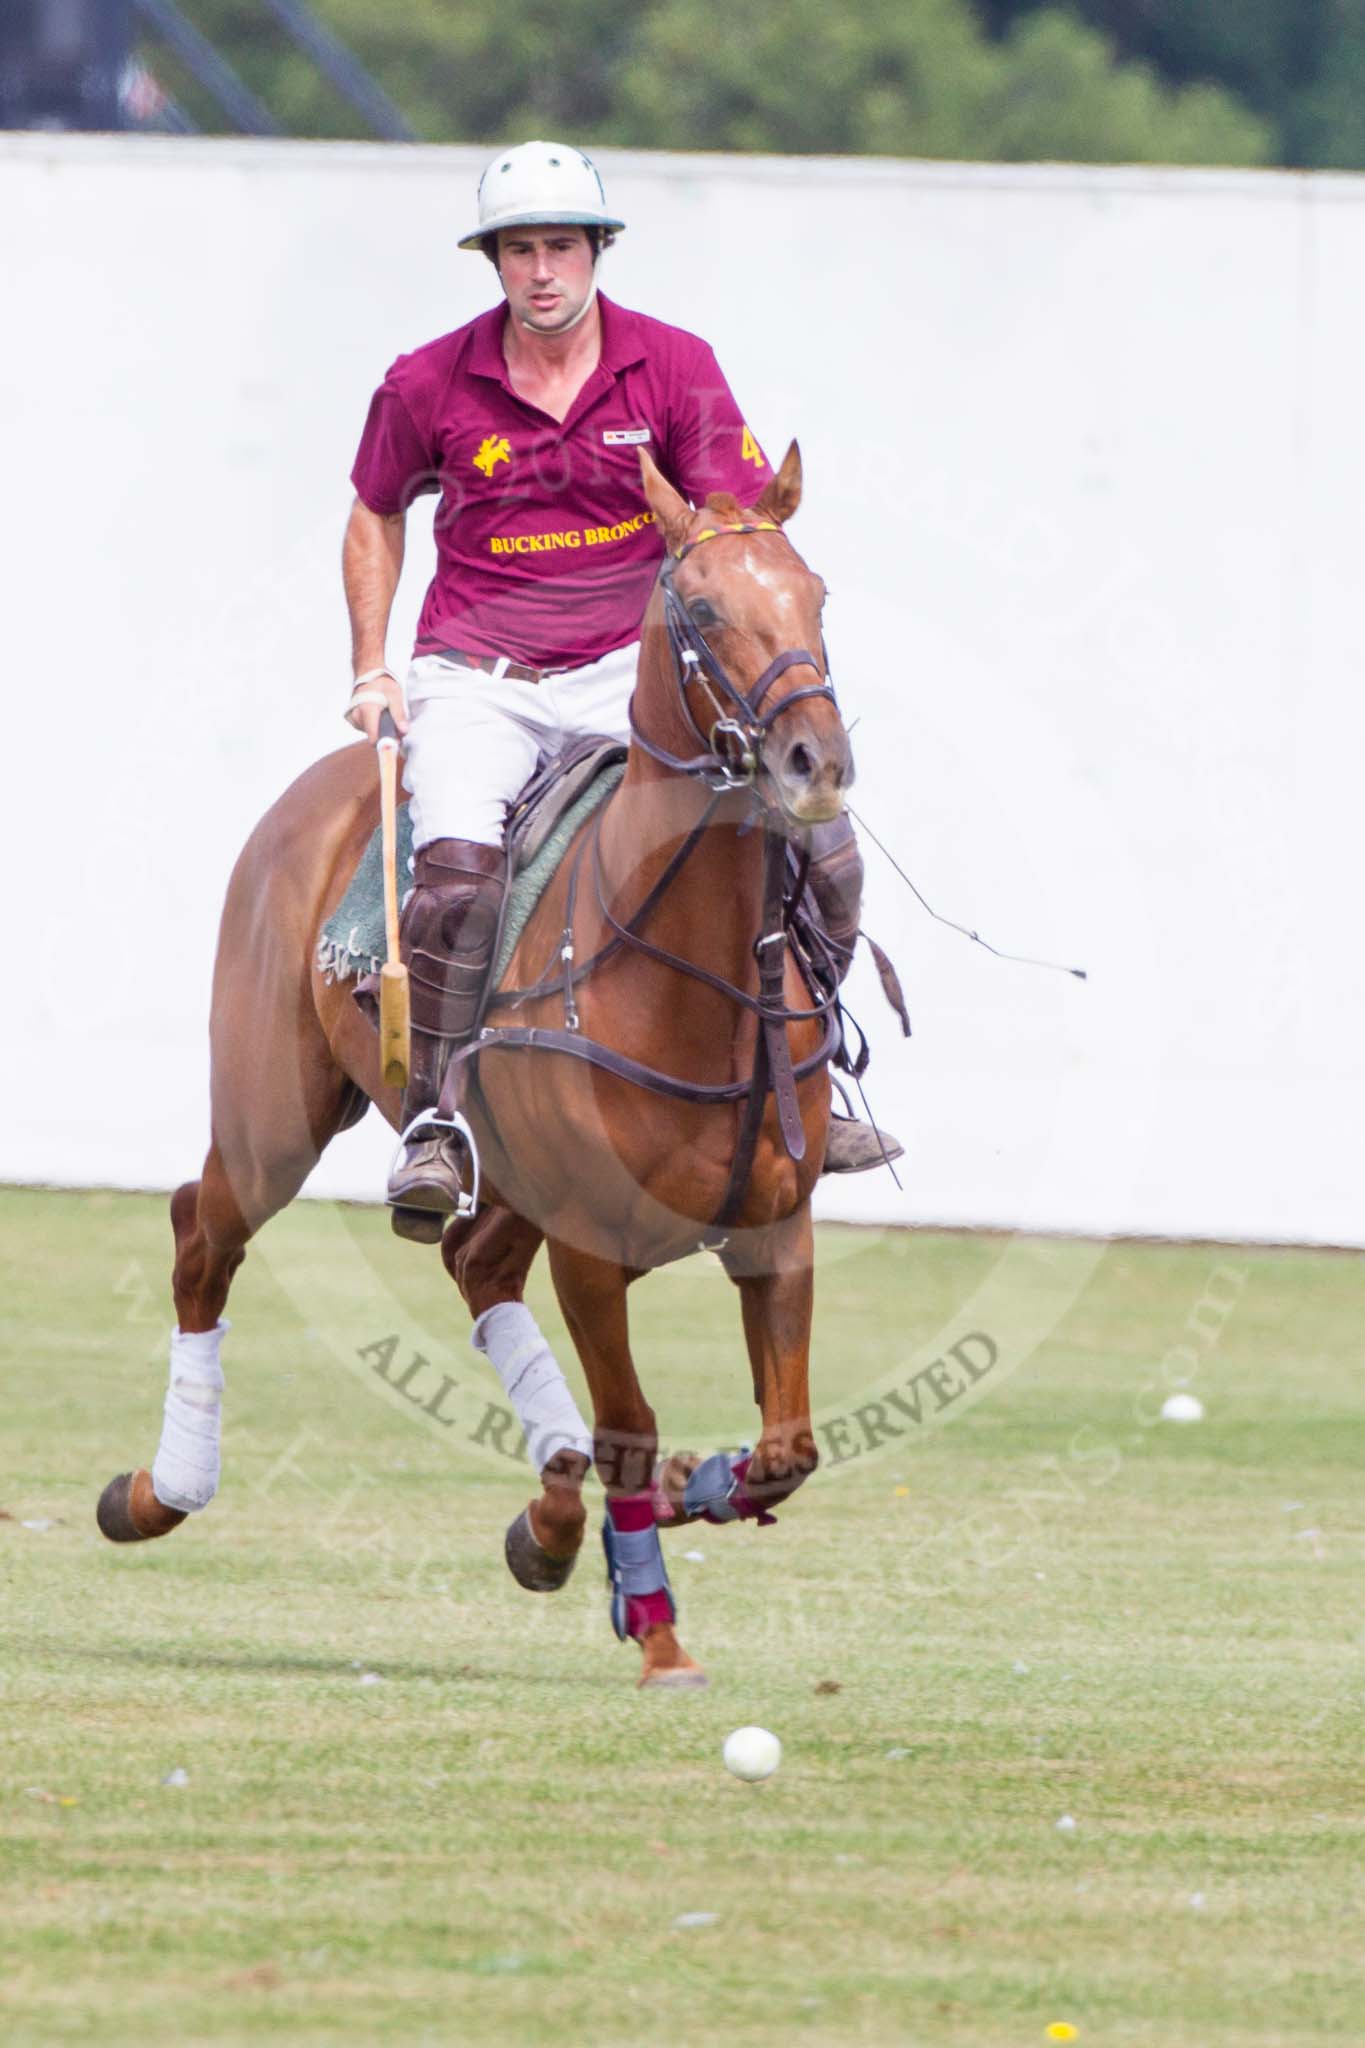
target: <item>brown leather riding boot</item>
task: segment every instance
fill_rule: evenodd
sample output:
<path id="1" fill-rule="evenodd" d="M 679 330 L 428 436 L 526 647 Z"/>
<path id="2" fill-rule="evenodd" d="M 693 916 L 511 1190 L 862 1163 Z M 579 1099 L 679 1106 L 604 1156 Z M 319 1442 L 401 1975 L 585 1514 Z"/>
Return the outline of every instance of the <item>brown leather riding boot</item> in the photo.
<path id="1" fill-rule="evenodd" d="M 808 885 L 816 905 L 836 987 L 841 984 L 849 971 L 860 930 L 863 864 L 851 821 L 845 812 L 836 819 L 811 831 Z M 866 1171 L 903 1156 L 904 1148 L 892 1135 L 856 1118 L 831 1116 L 822 1173 L 852 1173 Z"/>
<path id="2" fill-rule="evenodd" d="M 422 1117 L 436 1109 L 449 1052 L 470 1038 L 478 1022 L 490 958 L 499 923 L 506 867 L 503 850 L 474 843 L 442 838 L 416 852 L 413 891 L 404 910 L 399 939 L 409 974 L 411 1015 L 411 1070 L 402 1105 L 403 1150 L 390 1176 L 387 1196 L 398 1235 L 435 1243 L 468 1188 L 473 1160 L 461 1134 L 436 1124 L 424 1127 Z"/>

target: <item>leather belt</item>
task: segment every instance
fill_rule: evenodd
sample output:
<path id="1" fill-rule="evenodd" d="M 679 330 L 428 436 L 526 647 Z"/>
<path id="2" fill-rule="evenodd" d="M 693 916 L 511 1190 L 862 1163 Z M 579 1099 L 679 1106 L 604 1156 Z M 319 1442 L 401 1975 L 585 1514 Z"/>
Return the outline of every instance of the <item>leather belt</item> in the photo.
<path id="1" fill-rule="evenodd" d="M 497 670 L 502 658 L 478 654 L 442 646 L 438 651 L 442 657 L 462 666 L 490 674 Z M 532 668 L 509 660 L 502 667 L 502 674 L 512 679 L 538 684 L 548 676 L 563 671 Z"/>

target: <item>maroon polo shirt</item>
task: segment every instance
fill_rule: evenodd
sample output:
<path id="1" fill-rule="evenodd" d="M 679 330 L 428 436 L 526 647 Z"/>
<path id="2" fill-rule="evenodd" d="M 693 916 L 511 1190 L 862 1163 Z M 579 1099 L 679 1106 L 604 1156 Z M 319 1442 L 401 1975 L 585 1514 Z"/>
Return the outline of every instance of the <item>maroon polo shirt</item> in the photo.
<path id="1" fill-rule="evenodd" d="M 440 492 L 434 527 L 438 566 L 421 611 L 415 652 L 452 648 L 554 670 L 588 663 L 635 640 L 663 550 L 641 488 L 637 450 L 644 445 L 669 481 L 696 506 L 721 489 L 751 506 L 773 474 L 706 343 L 689 333 L 615 305 L 599 293 L 602 334 L 601 358 L 561 425 L 512 390 L 502 350 L 505 305 L 394 362 L 373 398 L 351 479 L 359 498 L 377 514 L 398 514 L 420 494 Z"/>

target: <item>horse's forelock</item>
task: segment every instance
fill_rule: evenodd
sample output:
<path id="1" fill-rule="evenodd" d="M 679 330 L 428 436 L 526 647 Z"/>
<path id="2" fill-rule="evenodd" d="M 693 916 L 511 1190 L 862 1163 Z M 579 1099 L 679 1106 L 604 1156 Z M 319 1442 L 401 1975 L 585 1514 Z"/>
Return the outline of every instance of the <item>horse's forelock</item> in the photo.
<path id="1" fill-rule="evenodd" d="M 727 492 L 714 492 L 709 494 L 705 502 L 704 510 L 725 524 L 734 524 L 742 522 L 744 515 L 744 510 L 737 498 Z"/>

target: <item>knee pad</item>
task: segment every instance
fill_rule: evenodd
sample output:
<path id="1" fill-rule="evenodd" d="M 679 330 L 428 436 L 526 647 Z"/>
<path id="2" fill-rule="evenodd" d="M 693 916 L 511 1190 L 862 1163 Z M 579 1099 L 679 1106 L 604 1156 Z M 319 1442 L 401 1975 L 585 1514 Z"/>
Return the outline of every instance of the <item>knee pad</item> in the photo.
<path id="1" fill-rule="evenodd" d="M 813 830 L 810 841 L 811 863 L 807 881 L 828 940 L 839 957 L 840 979 L 847 970 L 860 929 L 864 868 L 851 821 L 845 815 Z"/>
<path id="2" fill-rule="evenodd" d="M 402 951 L 409 969 L 412 1026 L 416 1032 L 456 1041 L 473 1031 L 500 918 L 506 861 L 501 849 L 442 839 L 418 851 L 415 861 L 415 887 L 405 907 L 400 932 Z"/>

